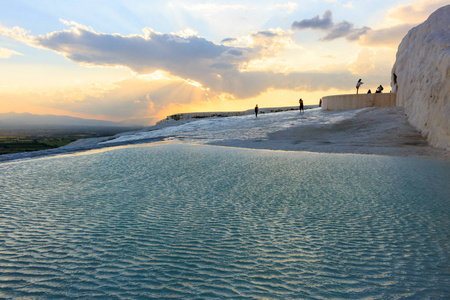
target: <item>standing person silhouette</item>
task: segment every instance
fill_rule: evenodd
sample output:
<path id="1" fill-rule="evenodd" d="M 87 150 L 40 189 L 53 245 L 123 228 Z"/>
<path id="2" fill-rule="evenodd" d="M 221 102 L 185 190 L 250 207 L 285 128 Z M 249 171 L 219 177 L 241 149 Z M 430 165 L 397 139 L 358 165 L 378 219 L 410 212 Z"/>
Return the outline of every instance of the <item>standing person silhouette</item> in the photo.
<path id="1" fill-rule="evenodd" d="M 256 118 L 257 118 L 258 113 L 259 109 L 257 103 L 254 109 Z"/>
<path id="2" fill-rule="evenodd" d="M 304 108 L 303 101 L 300 97 L 299 102 L 299 110 L 300 112 L 304 112 Z"/>
<path id="3" fill-rule="evenodd" d="M 359 87 L 364 83 L 360 80 L 362 79 L 359 79 L 356 85 L 356 89 L 357 93 L 355 94 L 358 94 Z"/>

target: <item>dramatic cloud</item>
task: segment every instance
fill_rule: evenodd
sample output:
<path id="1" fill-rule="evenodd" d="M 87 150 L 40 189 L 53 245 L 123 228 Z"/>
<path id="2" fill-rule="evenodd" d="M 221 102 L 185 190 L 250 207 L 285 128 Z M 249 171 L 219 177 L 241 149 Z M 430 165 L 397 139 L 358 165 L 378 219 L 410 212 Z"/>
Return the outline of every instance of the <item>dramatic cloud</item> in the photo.
<path id="1" fill-rule="evenodd" d="M 318 15 L 313 18 L 309 19 L 305 19 L 300 21 L 296 21 L 290 26 L 294 30 L 299 30 L 310 29 L 321 30 L 327 33 L 325 37 L 320 40 L 326 41 L 330 41 L 339 38 L 343 37 L 350 41 L 358 40 L 360 36 L 364 34 L 371 29 L 369 27 L 355 28 L 353 24 L 349 22 L 345 21 L 340 22 L 336 24 L 333 22 L 333 18 L 331 10 L 326 10 L 320 19 Z"/>
<path id="2" fill-rule="evenodd" d="M 44 36 L 21 36 L 21 40 L 26 40 L 28 44 L 41 48 L 50 49 L 80 64 L 99 66 L 125 66 L 139 74 L 149 74 L 161 69 L 175 76 L 194 81 L 216 93 L 228 93 L 238 97 L 248 97 L 255 96 L 274 86 L 273 82 L 284 82 L 276 79 L 285 75 L 271 72 L 245 70 L 253 60 L 259 61 L 263 65 L 264 59 L 273 57 L 294 43 L 291 38 L 291 33 L 278 29 L 254 32 L 247 36 L 235 39 L 227 39 L 221 44 L 217 44 L 197 35 L 175 34 L 164 34 L 156 32 L 148 28 L 144 28 L 144 35 L 133 35 L 125 36 L 117 34 L 107 34 L 96 32 L 91 28 L 71 22 L 63 21 L 72 28 L 68 30 L 53 32 Z M 291 86 L 296 86 L 299 82 L 293 82 Z"/>
<path id="3" fill-rule="evenodd" d="M 115 87 L 100 95 L 86 97 L 80 101 L 69 103 L 59 103 L 60 107 L 70 108 L 73 111 L 82 113 L 101 114 L 113 117 L 124 118 L 140 118 L 155 115 L 166 105 L 171 102 L 182 103 L 188 103 L 203 100 L 206 92 L 199 87 L 179 78 L 167 77 L 159 78 L 159 80 L 138 76 L 133 78 L 120 81 L 115 83 Z M 182 99 L 179 95 L 183 95 Z"/>
<path id="4" fill-rule="evenodd" d="M 223 40 L 221 44 L 209 41 L 190 30 L 177 33 L 164 34 L 145 28 L 144 34 L 127 35 L 99 33 L 91 28 L 71 22 L 63 22 L 71 28 L 39 36 L 32 36 L 19 28 L 3 31 L 7 34 L 31 46 L 51 50 L 81 65 L 100 66 L 123 66 L 135 72 L 133 78 L 116 82 L 113 88 L 79 96 L 69 92 L 51 97 L 54 101 L 48 104 L 52 108 L 69 110 L 73 112 L 117 118 L 139 118 L 147 116 L 155 117 L 169 105 L 197 103 L 211 99 L 218 99 L 224 95 L 232 99 L 246 99 L 257 96 L 269 90 L 324 91 L 335 88 L 339 89 L 350 85 L 345 81 L 354 76 L 349 71 L 343 70 L 337 73 L 291 72 L 284 72 L 272 67 L 280 53 L 285 50 L 300 49 L 292 39 L 292 32 L 279 29 L 252 32 L 245 36 Z M 338 28 L 334 24 L 329 30 L 338 34 Z M 167 74 L 161 77 L 154 76 L 155 73 Z"/>
<path id="5" fill-rule="evenodd" d="M 164 70 L 173 75 L 197 81 L 208 87 L 219 90 L 223 84 L 220 78 L 226 76 L 229 72 L 237 73 L 241 64 L 246 63 L 262 55 L 257 49 L 246 47 L 232 47 L 217 44 L 198 36 L 185 36 L 174 34 L 162 34 L 147 28 L 144 29 L 144 35 L 136 35 L 124 36 L 117 34 L 108 34 L 98 33 L 83 26 L 76 25 L 69 30 L 54 32 L 44 36 L 35 37 L 33 42 L 36 46 L 53 50 L 80 64 L 108 66 L 125 66 L 140 74 L 148 74 L 158 70 Z"/>
<path id="6" fill-rule="evenodd" d="M 34 112 L 44 107 L 53 111 L 69 111 L 83 117 L 93 116 L 118 121 L 116 120 L 143 118 L 146 125 L 155 122 L 164 117 L 159 113 L 171 103 L 186 104 L 206 101 L 209 92 L 202 88 L 198 83 L 175 77 L 159 71 L 149 75 L 140 75 L 114 82 L 113 86 L 107 88 L 94 85 L 87 87 L 79 87 L 55 90 L 50 92 L 41 92 L 25 91 L 18 93 L 4 93 L 0 91 L 0 98 L 5 102 L 11 102 L 17 107 L 33 107 Z"/>
<path id="7" fill-rule="evenodd" d="M 124 36 L 117 34 L 107 34 L 99 33 L 80 27 L 74 27 L 70 30 L 56 32 L 35 38 L 35 42 L 38 46 L 53 50 L 64 55 L 69 59 L 80 63 L 111 66 L 120 65 L 126 66 L 139 73 L 150 73 L 158 69 L 169 70 L 176 74 L 185 72 L 194 65 L 205 73 L 210 65 L 218 60 L 236 63 L 236 52 L 231 48 L 215 44 L 197 36 L 184 37 L 173 34 L 163 34 L 155 32 L 148 28 L 144 29 L 145 35 L 138 35 Z"/>

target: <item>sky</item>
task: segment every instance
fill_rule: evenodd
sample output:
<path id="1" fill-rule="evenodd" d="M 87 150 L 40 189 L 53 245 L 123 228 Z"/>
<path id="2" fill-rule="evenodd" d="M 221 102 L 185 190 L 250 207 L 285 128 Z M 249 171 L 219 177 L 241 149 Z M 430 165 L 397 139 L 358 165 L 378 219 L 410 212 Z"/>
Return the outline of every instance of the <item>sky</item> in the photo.
<path id="1" fill-rule="evenodd" d="M 387 93 L 390 89 L 390 75 L 399 44 L 408 31 L 424 21 L 438 8 L 448 4 L 448 0 L 367 0 L 363 1 L 317 0 L 288 1 L 252 0 L 195 1 L 119 0 L 0 0 L 0 113 L 8 112 L 64 115 L 94 119 L 135 122 L 144 125 L 150 125 L 170 114 L 187 112 L 238 111 L 252 109 L 257 103 L 259 107 L 296 106 L 300 97 L 307 105 L 318 104 L 320 98 L 328 95 L 356 93 L 355 84 L 360 77 L 364 83 L 359 92 L 375 91 L 381 83 Z"/>

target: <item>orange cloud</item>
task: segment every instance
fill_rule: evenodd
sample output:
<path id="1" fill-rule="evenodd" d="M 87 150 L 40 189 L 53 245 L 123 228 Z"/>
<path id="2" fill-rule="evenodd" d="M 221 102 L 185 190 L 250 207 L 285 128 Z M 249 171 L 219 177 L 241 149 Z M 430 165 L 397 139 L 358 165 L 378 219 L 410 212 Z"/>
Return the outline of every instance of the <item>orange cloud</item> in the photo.
<path id="1" fill-rule="evenodd" d="M 448 5 L 448 1 L 444 0 L 420 0 L 410 4 L 398 6 L 389 10 L 385 16 L 381 27 L 369 31 L 360 38 L 359 43 L 364 46 L 377 47 L 389 47 L 397 49 L 398 46 L 403 38 L 411 28 L 425 21 L 431 13 L 443 6 Z"/>
<path id="2" fill-rule="evenodd" d="M 391 27 L 403 24 L 419 24 L 425 21 L 428 17 L 428 16 L 439 8 L 447 5 L 450 3 L 446 0 L 420 0 L 405 5 L 401 5 L 397 7 L 390 9 L 387 13 L 384 19 L 384 23 L 385 27 Z"/>

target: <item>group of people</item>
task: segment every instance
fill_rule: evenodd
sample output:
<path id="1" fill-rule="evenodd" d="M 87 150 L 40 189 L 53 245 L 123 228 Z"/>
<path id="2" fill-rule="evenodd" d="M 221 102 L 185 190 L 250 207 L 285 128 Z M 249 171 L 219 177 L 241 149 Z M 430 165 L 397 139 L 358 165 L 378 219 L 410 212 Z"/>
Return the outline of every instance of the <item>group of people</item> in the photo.
<path id="1" fill-rule="evenodd" d="M 362 84 L 363 84 L 362 79 L 359 79 L 356 85 L 356 94 L 358 94 L 359 89 Z M 382 93 L 382 92 L 384 89 L 382 85 L 381 85 L 377 88 L 376 93 Z M 369 89 L 367 93 L 370 94 L 372 93 L 370 89 Z"/>
<path id="2" fill-rule="evenodd" d="M 376 93 L 381 93 L 384 89 L 382 85 L 381 85 L 377 88 Z M 369 89 L 367 93 L 370 94 L 372 93 L 370 89 Z"/>
<path id="3" fill-rule="evenodd" d="M 356 88 L 356 94 L 360 93 L 359 92 L 359 89 L 363 83 L 361 78 L 357 81 Z M 302 98 L 300 98 L 299 101 L 299 110 L 300 112 L 304 112 L 304 106 Z M 381 93 L 384 89 L 382 85 L 381 85 L 377 88 L 376 93 Z M 258 115 L 259 109 L 257 103 L 254 109 L 256 118 Z M 320 99 L 319 103 L 319 107 L 321 107 L 322 103 L 322 99 Z M 369 89 L 367 93 L 370 94 L 372 93 L 370 89 Z"/>

